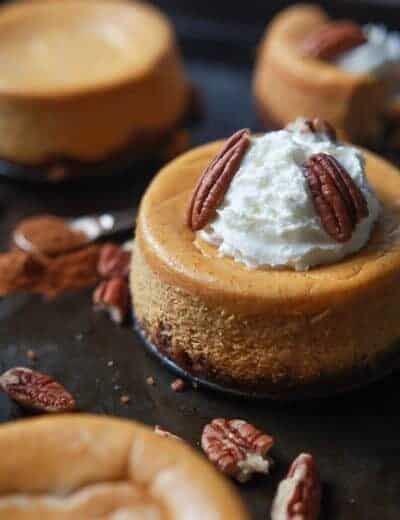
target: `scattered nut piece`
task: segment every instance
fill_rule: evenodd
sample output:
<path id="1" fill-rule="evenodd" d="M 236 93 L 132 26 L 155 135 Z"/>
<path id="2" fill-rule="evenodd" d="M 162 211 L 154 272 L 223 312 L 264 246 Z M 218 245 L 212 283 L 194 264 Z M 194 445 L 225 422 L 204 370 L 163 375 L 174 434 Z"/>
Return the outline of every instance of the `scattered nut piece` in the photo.
<path id="1" fill-rule="evenodd" d="M 150 376 L 146 378 L 146 383 L 151 386 L 155 385 L 155 381 L 153 377 L 151 376 Z"/>
<path id="2" fill-rule="evenodd" d="M 48 181 L 51 182 L 59 182 L 68 178 L 69 176 L 67 169 L 61 164 L 55 164 L 49 168 L 46 175 Z"/>
<path id="3" fill-rule="evenodd" d="M 131 397 L 129 395 L 125 394 L 120 397 L 120 403 L 123 405 L 127 404 L 131 401 Z"/>
<path id="4" fill-rule="evenodd" d="M 317 520 L 320 512 L 321 492 L 321 484 L 319 474 L 313 456 L 309 454 L 300 454 L 293 462 L 289 470 L 287 477 L 280 483 L 272 505 L 271 516 L 271 520 Z"/>
<path id="5" fill-rule="evenodd" d="M 184 440 L 182 439 L 178 436 L 166 430 L 162 429 L 159 425 L 155 425 L 154 430 L 155 433 L 160 436 L 163 437 L 180 441 Z"/>
<path id="6" fill-rule="evenodd" d="M 50 376 L 24 367 L 16 367 L 7 371 L 0 376 L 0 388 L 9 395 L 9 397 L 25 407 L 45 412 L 54 413 L 68 412 L 74 410 L 76 405 L 74 398 L 63 386 Z"/>
<path id="7" fill-rule="evenodd" d="M 31 349 L 29 349 L 26 353 L 27 358 L 31 361 L 33 362 L 37 360 L 38 356 L 35 350 Z"/>
<path id="8" fill-rule="evenodd" d="M 271 459 L 267 458 L 266 455 L 273 445 L 273 438 L 268 435 L 263 433 L 250 424 L 243 420 L 235 419 L 231 420 L 220 418 L 215 419 L 204 427 L 201 439 L 201 444 L 202 448 L 208 457 L 222 473 L 234 478 L 240 482 L 245 482 L 250 479 L 254 473 L 259 473 L 268 474 L 272 463 Z"/>
<path id="9" fill-rule="evenodd" d="M 130 251 L 114 243 L 107 243 L 102 246 L 100 253 L 98 264 L 98 273 L 103 277 L 107 279 L 117 277 L 127 277 L 129 273 L 131 255 Z"/>
<path id="10" fill-rule="evenodd" d="M 117 277 L 102 281 L 95 290 L 93 296 L 93 303 L 96 311 L 107 311 L 114 322 L 120 324 L 124 321 L 127 316 L 129 308 L 129 288 L 126 279 L 122 277 Z"/>
<path id="11" fill-rule="evenodd" d="M 172 390 L 176 392 L 183 392 L 186 388 L 186 384 L 184 380 L 180 378 L 176 378 L 170 385 Z"/>

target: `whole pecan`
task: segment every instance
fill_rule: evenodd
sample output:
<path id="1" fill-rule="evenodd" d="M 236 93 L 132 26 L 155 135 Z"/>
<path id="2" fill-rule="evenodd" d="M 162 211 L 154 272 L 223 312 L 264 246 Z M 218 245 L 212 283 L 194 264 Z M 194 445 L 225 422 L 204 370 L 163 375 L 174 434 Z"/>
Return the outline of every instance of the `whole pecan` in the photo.
<path id="1" fill-rule="evenodd" d="M 324 119 L 316 117 L 312 119 L 307 119 L 305 122 L 309 130 L 313 133 L 322 133 L 326 134 L 331 141 L 336 141 L 336 131 L 332 125 Z"/>
<path id="2" fill-rule="evenodd" d="M 105 278 L 109 278 L 121 276 L 128 276 L 130 267 L 131 253 L 117 244 L 111 243 L 106 243 L 101 247 L 97 269 L 100 275 Z"/>
<path id="3" fill-rule="evenodd" d="M 287 477 L 280 483 L 272 505 L 271 516 L 271 520 L 317 520 L 320 513 L 321 491 L 321 484 L 318 470 L 313 457 L 309 454 L 300 454 L 293 462 L 289 470 Z"/>
<path id="4" fill-rule="evenodd" d="M 368 207 L 365 197 L 348 173 L 333 156 L 323 153 L 318 153 L 309 157 L 304 166 L 303 171 L 309 185 L 315 209 L 321 219 L 322 224 L 326 232 L 335 240 L 339 242 L 345 242 L 350 239 L 353 231 L 358 222 L 368 215 Z"/>
<path id="5" fill-rule="evenodd" d="M 263 433 L 247 422 L 243 420 L 236 419 L 230 420 L 221 418 L 217 418 L 204 427 L 201 439 L 202 448 L 210 460 L 223 473 L 234 478 L 240 482 L 244 482 L 250 479 L 254 472 L 268 474 L 272 463 L 271 459 L 266 458 L 266 455 L 273 445 L 273 438 L 268 435 Z"/>
<path id="6" fill-rule="evenodd" d="M 361 27 L 357 24 L 351 21 L 345 20 L 333 22 L 324 25 L 307 36 L 303 43 L 302 48 L 304 55 L 315 58 L 324 59 L 329 60 L 366 42 L 366 38 Z"/>
<path id="7" fill-rule="evenodd" d="M 128 313 L 130 300 L 129 299 L 129 288 L 126 279 L 122 277 L 116 277 L 101 282 L 95 290 L 93 294 L 93 303 L 96 311 L 107 311 L 114 322 L 119 324 L 124 321 Z"/>
<path id="8" fill-rule="evenodd" d="M 9 397 L 25 407 L 46 412 L 68 412 L 74 410 L 76 404 L 74 399 L 68 391 L 63 386 L 50 376 L 24 367 L 15 367 L 7 371 L 0 376 L 0 386 L 9 396 Z"/>
<path id="9" fill-rule="evenodd" d="M 187 224 L 191 230 L 196 231 L 204 227 L 214 215 L 240 165 L 243 157 L 250 143 L 250 133 L 248 129 L 242 129 L 229 138 L 222 149 L 209 165 L 200 178 L 196 186 L 192 195 L 187 214 Z"/>

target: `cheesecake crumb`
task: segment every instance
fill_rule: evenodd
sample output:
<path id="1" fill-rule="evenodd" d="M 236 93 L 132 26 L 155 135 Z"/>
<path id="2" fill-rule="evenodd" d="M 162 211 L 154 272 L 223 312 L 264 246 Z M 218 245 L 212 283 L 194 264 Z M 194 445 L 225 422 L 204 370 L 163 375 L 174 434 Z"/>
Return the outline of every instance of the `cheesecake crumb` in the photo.
<path id="1" fill-rule="evenodd" d="M 120 403 L 123 405 L 128 404 L 131 400 L 130 396 L 126 394 L 125 394 L 120 397 Z"/>
<path id="2" fill-rule="evenodd" d="M 108 367 L 112 367 L 114 366 L 114 362 L 115 361 L 112 360 L 108 361 L 107 365 Z"/>
<path id="3" fill-rule="evenodd" d="M 175 392 L 183 392 L 186 388 L 186 384 L 184 380 L 180 378 L 176 378 L 171 384 L 171 389 Z"/>
<path id="4" fill-rule="evenodd" d="M 26 353 L 27 358 L 31 361 L 33 362 L 37 360 L 38 356 L 35 350 L 31 349 L 29 349 Z"/>
<path id="5" fill-rule="evenodd" d="M 150 376 L 146 378 L 146 383 L 151 386 L 154 386 L 155 385 L 155 381 L 153 377 L 151 376 Z"/>

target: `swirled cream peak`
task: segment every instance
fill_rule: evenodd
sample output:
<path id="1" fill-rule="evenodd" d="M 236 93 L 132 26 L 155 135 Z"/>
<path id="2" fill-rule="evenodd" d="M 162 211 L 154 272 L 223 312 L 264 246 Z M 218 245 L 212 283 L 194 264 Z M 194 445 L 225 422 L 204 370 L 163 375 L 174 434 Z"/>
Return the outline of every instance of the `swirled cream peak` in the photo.
<path id="1" fill-rule="evenodd" d="M 285 129 L 260 136 L 252 137 L 251 144 L 218 209 L 216 216 L 198 235 L 201 239 L 216 246 L 220 255 L 231 257 L 251 268 L 266 266 L 292 268 L 298 270 L 306 270 L 312 266 L 336 262 L 361 249 L 369 239 L 373 225 L 379 215 L 380 205 L 364 174 L 364 160 L 360 151 L 353 147 L 330 140 L 326 133 L 312 133 L 302 118 Z M 310 156 L 317 153 L 324 153 L 333 156 L 347 171 L 366 199 L 369 214 L 358 223 L 351 237 L 347 242 L 339 243 L 327 234 L 315 209 L 309 186 L 302 169 L 305 162 Z"/>

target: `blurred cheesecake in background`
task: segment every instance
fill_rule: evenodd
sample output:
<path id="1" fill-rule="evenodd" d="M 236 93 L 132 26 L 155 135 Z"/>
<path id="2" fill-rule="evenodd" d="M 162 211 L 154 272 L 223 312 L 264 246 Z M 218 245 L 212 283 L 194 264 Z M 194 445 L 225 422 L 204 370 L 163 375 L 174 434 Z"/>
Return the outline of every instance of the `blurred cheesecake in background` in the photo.
<path id="1" fill-rule="evenodd" d="M 387 135 L 400 121 L 395 86 L 400 76 L 400 33 L 388 32 L 384 26 L 372 25 L 361 27 L 354 22 L 346 20 L 332 21 L 323 10 L 316 6 L 300 4 L 282 11 L 271 22 L 260 45 L 254 77 L 253 89 L 260 115 L 267 125 L 277 127 L 283 126 L 299 115 L 311 118 L 318 116 L 326 120 L 336 128 L 341 138 L 373 147 L 384 145 L 391 137 Z"/>
<path id="2" fill-rule="evenodd" d="M 39 165 L 54 170 L 52 174 L 68 175 L 75 166 L 98 166 L 111 159 L 115 160 L 128 154 L 138 157 L 157 154 L 163 146 L 170 144 L 172 134 L 176 132 L 184 117 L 190 101 L 190 89 L 186 80 L 172 27 L 166 17 L 156 9 L 142 2 L 71 0 L 60 2 L 41 0 L 34 2 L 21 2 L 0 8 L 0 159 L 27 166 Z"/>
<path id="3" fill-rule="evenodd" d="M 161 437 L 146 427 L 131 421 L 88 415 L 78 414 L 23 420 L 0 427 L 0 448 L 2 455 L 2 471 L 0 477 L 0 520 L 43 520 L 47 519 L 80 520 L 97 519 L 108 520 L 195 520 L 212 519 L 249 520 L 248 516 L 230 484 L 211 466 L 182 441 Z"/>

